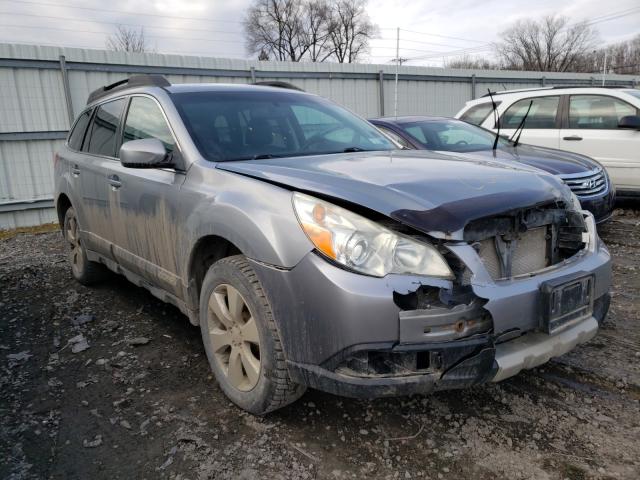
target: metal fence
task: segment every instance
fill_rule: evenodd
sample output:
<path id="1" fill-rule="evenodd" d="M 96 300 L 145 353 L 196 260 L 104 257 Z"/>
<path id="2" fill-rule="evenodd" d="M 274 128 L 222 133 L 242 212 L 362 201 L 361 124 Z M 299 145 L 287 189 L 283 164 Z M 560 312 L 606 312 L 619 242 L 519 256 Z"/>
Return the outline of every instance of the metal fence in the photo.
<path id="1" fill-rule="evenodd" d="M 98 50 L 7 44 L 0 44 L 0 229 L 28 226 L 54 221 L 52 163 L 53 152 L 63 143 L 67 131 L 75 116 L 84 106 L 89 93 L 100 86 L 114 82 L 131 74 L 150 73 L 165 74 L 171 83 L 202 83 L 206 82 L 249 83 L 261 80 L 280 80 L 292 83 L 307 91 L 332 99 L 365 117 L 394 114 L 395 69 L 393 65 L 269 62 L 174 55 L 129 53 Z M 402 66 L 399 70 L 397 104 L 398 115 L 420 114 L 453 115 L 469 100 L 481 95 L 487 91 L 557 85 L 601 85 L 599 75 L 477 70 L 452 70 L 437 68 Z M 608 75 L 607 85 L 637 86 L 640 78 L 626 75 Z"/>

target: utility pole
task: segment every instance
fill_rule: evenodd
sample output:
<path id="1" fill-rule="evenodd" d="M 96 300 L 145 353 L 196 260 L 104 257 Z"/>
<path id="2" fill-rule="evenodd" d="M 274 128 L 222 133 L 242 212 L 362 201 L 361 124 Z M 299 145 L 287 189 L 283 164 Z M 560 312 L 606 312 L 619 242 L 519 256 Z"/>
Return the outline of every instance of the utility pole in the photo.
<path id="1" fill-rule="evenodd" d="M 607 67 L 607 51 L 605 48 L 604 55 L 603 71 L 602 76 L 602 86 L 605 86 L 605 79 Z"/>
<path id="2" fill-rule="evenodd" d="M 399 49 L 400 37 L 400 30 L 397 26 L 396 50 L 396 58 L 394 59 L 396 63 L 395 74 L 395 80 L 394 103 L 394 115 L 397 119 L 398 90 L 398 76 L 400 61 Z"/>
<path id="3" fill-rule="evenodd" d="M 401 28 L 397 27 L 396 48 L 396 57 L 392 60 L 396 63 L 395 74 L 395 80 L 394 103 L 394 115 L 397 119 L 398 111 L 397 113 L 398 103 L 398 81 L 399 67 L 404 62 L 408 60 L 407 58 L 401 58 L 399 53 L 400 37 L 400 29 Z"/>

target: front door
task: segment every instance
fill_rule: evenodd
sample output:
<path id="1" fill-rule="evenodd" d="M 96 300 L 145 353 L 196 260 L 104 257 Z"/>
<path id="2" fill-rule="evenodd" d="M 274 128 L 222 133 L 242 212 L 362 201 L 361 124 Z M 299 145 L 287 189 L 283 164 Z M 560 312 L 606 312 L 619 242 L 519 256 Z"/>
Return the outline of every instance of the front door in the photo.
<path id="1" fill-rule="evenodd" d="M 112 207 L 112 226 L 115 237 L 114 253 L 119 263 L 129 270 L 141 276 L 151 283 L 181 297 L 181 290 L 178 272 L 178 245 L 181 226 L 181 220 L 178 215 L 179 191 L 185 177 L 184 173 L 173 169 L 148 169 L 128 168 L 119 163 L 112 171 L 111 203 Z M 179 157 L 180 151 L 159 105 L 156 100 L 148 96 L 132 96 L 122 129 L 123 142 L 146 138 L 158 138 L 164 145 L 168 153 Z"/>

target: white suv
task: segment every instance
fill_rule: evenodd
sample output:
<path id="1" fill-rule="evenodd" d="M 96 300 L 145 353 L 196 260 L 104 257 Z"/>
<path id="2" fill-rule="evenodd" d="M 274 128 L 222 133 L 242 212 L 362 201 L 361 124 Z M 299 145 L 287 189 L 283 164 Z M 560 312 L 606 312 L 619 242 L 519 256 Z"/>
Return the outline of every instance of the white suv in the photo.
<path id="1" fill-rule="evenodd" d="M 616 189 L 618 196 L 640 196 L 640 90 L 628 88 L 580 87 L 547 87 L 534 89 L 505 91 L 492 94 L 497 106 L 501 134 L 512 135 L 529 109 L 520 140 L 520 142 L 571 151 L 592 157 L 605 166 Z M 487 94 L 481 98 L 467 102 L 464 108 L 457 113 L 456 118 L 496 131 L 497 127 L 492 110 L 491 98 Z"/>

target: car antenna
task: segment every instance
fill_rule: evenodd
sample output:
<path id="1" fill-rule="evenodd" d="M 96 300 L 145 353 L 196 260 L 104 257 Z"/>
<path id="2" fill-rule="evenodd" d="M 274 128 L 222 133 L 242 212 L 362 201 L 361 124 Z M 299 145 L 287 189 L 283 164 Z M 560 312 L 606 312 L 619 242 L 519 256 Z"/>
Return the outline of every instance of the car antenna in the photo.
<path id="1" fill-rule="evenodd" d="M 511 139 L 513 142 L 513 147 L 517 147 L 522 132 L 524 128 L 525 122 L 532 107 L 533 100 L 531 100 L 529 106 L 518 127 L 514 133 Z"/>
<path id="2" fill-rule="evenodd" d="M 491 100 L 494 115 L 494 119 L 496 126 L 497 130 L 496 135 L 492 149 L 495 151 L 497 149 L 498 139 L 499 141 L 500 127 L 500 121 L 499 117 L 497 113 L 497 106 L 493 98 L 493 97 L 492 93 L 490 89 L 488 89 L 488 94 Z"/>

